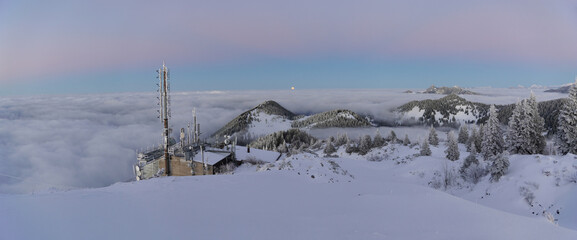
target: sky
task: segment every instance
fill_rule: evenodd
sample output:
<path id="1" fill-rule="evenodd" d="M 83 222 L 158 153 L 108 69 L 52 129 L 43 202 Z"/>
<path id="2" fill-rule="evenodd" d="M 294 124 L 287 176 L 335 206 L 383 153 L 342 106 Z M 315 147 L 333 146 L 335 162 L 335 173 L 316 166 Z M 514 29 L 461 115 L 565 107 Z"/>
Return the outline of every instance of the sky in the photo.
<path id="1" fill-rule="evenodd" d="M 239 1 L 142 1 L 130 0 L 74 1 L 0 0 L 0 95 L 68 94 L 155 91 L 156 71 L 164 60 L 171 70 L 173 91 L 287 89 L 293 86 L 297 89 L 404 88 L 425 88 L 433 84 L 438 85 L 471 87 L 482 86 L 504 87 L 522 85 L 559 85 L 574 82 L 577 69 L 577 2 L 568 0 L 489 0 L 485 1 L 427 0 L 388 1 L 384 0 L 352 1 L 348 0 L 288 1 L 253 0 Z"/>

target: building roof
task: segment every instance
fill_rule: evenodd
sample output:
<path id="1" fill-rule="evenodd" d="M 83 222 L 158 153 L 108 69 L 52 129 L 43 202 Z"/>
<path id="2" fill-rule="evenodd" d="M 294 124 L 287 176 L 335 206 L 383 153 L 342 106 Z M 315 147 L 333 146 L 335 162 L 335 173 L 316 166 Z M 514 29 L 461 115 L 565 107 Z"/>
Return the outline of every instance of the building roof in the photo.
<path id="1" fill-rule="evenodd" d="M 209 165 L 213 165 L 226 158 L 231 154 L 227 152 L 213 152 L 205 151 L 204 154 L 204 162 Z M 200 152 L 199 154 L 195 155 L 193 161 L 202 163 L 203 162 L 202 155 Z"/>

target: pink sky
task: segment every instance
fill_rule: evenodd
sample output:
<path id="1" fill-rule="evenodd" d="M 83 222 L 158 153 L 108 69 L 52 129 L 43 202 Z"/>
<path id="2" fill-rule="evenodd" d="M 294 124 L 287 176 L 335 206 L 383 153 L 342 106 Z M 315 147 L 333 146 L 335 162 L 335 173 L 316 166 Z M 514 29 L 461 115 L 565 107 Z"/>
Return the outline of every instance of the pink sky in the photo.
<path id="1" fill-rule="evenodd" d="M 32 83 L 48 76 L 53 77 L 69 74 L 79 75 L 127 69 L 155 68 L 164 59 L 176 66 L 211 66 L 220 64 L 237 65 L 274 59 L 295 61 L 332 58 L 374 61 L 402 59 L 467 61 L 577 70 L 577 4 L 573 1 L 496 1 L 417 0 L 401 1 L 356 1 L 334 0 L 307 1 L 303 0 L 283 1 L 250 0 L 244 1 L 72 1 L 55 1 L 9 0 L 0 2 L 0 84 L 28 82 Z"/>

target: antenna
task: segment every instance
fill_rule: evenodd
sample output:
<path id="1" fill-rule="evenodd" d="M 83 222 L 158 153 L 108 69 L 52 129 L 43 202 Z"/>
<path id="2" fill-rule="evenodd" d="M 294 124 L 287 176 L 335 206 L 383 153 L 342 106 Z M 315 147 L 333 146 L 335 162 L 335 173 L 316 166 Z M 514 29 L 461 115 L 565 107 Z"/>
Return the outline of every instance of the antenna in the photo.
<path id="1" fill-rule="evenodd" d="M 167 176 L 170 176 L 170 157 L 168 152 L 169 142 L 169 126 L 168 121 L 170 117 L 170 99 L 169 90 L 170 92 L 169 83 L 169 71 L 165 64 L 163 60 L 163 64 L 161 68 L 157 70 L 158 74 L 159 82 L 159 97 L 160 113 L 159 117 L 163 124 L 164 153 L 165 161 L 165 171 Z"/>
<path id="2" fill-rule="evenodd" d="M 192 115 L 193 113 L 193 118 L 194 136 L 193 141 L 194 143 L 198 143 L 199 133 L 199 126 L 197 125 L 196 108 L 193 108 Z"/>
<path id="3" fill-rule="evenodd" d="M 183 152 L 185 148 L 186 143 L 185 145 L 185 136 L 186 138 L 185 129 L 183 128 L 181 128 L 180 135 L 180 145 Z"/>
<path id="4" fill-rule="evenodd" d="M 192 136 L 191 131 L 191 125 L 190 121 L 187 125 L 187 145 L 191 145 L 191 136 L 192 138 L 191 134 Z"/>

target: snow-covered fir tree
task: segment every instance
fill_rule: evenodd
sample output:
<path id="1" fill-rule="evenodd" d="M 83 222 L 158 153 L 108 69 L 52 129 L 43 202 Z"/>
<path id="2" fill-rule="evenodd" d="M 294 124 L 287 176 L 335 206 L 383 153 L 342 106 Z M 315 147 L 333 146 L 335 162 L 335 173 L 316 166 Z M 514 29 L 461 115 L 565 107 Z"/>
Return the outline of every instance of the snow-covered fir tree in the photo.
<path id="1" fill-rule="evenodd" d="M 476 152 L 472 151 L 465 159 L 459 171 L 459 174 L 460 172 L 462 178 L 466 181 L 471 182 L 476 184 L 482 176 L 484 176 L 486 172 L 484 168 L 480 166 L 480 163 L 476 156 Z"/>
<path id="2" fill-rule="evenodd" d="M 397 141 L 397 137 L 395 132 L 392 130 L 391 130 L 387 139 L 393 143 L 395 143 Z"/>
<path id="3" fill-rule="evenodd" d="M 287 153 L 288 151 L 288 147 L 286 141 L 283 140 L 283 143 L 279 145 L 276 149 L 277 149 L 277 152 L 282 153 Z"/>
<path id="4" fill-rule="evenodd" d="M 377 132 L 373 140 L 373 147 L 375 147 L 379 148 L 384 146 L 385 144 L 385 139 L 381 136 L 379 132 L 377 130 Z"/>
<path id="5" fill-rule="evenodd" d="M 335 147 L 339 147 L 344 145 L 349 141 L 348 137 L 346 133 L 342 134 L 339 134 L 337 137 L 335 142 L 334 143 Z"/>
<path id="6" fill-rule="evenodd" d="M 460 128 L 458 136 L 458 143 L 465 144 L 466 144 L 469 138 L 469 133 L 467 125 L 462 125 Z"/>
<path id="7" fill-rule="evenodd" d="M 430 148 L 428 140 L 423 140 L 420 149 L 420 155 L 423 156 L 431 156 L 432 153 Z"/>
<path id="8" fill-rule="evenodd" d="M 497 182 L 502 176 L 506 174 L 510 165 L 507 152 L 503 152 L 505 153 L 501 153 L 494 155 L 492 155 L 489 160 L 493 163 L 489 166 L 489 171 L 491 174 L 491 181 Z"/>
<path id="9" fill-rule="evenodd" d="M 556 142 L 559 147 L 559 151 L 564 155 L 569 153 L 573 154 L 577 154 L 577 87 L 577 78 L 575 83 L 570 89 L 568 98 L 565 100 L 564 104 L 561 109 L 559 114 L 558 125 L 558 130 L 557 135 Z"/>
<path id="10" fill-rule="evenodd" d="M 484 124 L 480 124 L 477 133 L 477 137 L 475 138 L 475 142 L 474 142 L 477 149 L 477 153 L 481 153 L 483 143 L 484 133 L 485 126 Z"/>
<path id="11" fill-rule="evenodd" d="M 481 152 L 484 158 L 488 159 L 503 152 L 505 145 L 503 138 L 503 133 L 500 127 L 500 123 L 499 123 L 497 110 L 494 105 L 491 105 L 489 114 L 489 118 L 484 128 L 484 132 L 482 140 L 482 147 Z"/>
<path id="12" fill-rule="evenodd" d="M 345 152 L 349 154 L 356 153 L 359 151 L 357 144 L 353 142 L 353 141 L 349 139 L 346 144 Z"/>
<path id="13" fill-rule="evenodd" d="M 544 119 L 539 115 L 537 102 L 533 93 L 530 98 L 517 103 L 509 120 L 509 128 L 507 134 L 507 141 L 509 152 L 516 154 L 542 154 L 546 144 L 543 134 L 544 130 Z"/>
<path id="14" fill-rule="evenodd" d="M 322 140 L 318 139 L 319 140 L 315 139 L 313 141 L 312 139 L 310 145 L 311 149 L 320 149 L 322 146 Z"/>
<path id="15" fill-rule="evenodd" d="M 544 120 L 540 115 L 537 101 L 535 96 L 532 92 L 530 98 L 526 100 L 526 112 L 528 117 L 527 121 L 528 121 L 529 137 L 529 154 L 542 154 L 546 145 L 545 137 L 542 135 L 545 131 Z"/>
<path id="16" fill-rule="evenodd" d="M 439 139 L 436 131 L 434 127 L 432 126 L 431 125 L 429 132 L 428 138 L 429 144 L 434 146 L 438 146 L 439 143 Z"/>
<path id="17" fill-rule="evenodd" d="M 336 150 L 332 142 L 330 141 L 328 141 L 323 152 L 328 155 L 329 155 L 336 152 Z"/>
<path id="18" fill-rule="evenodd" d="M 457 141 L 452 131 L 450 131 L 447 135 L 447 149 L 445 150 L 446 156 L 446 158 L 452 161 L 455 161 L 459 159 L 460 155 L 460 153 L 458 147 Z"/>
<path id="19" fill-rule="evenodd" d="M 472 148 L 472 146 L 475 146 L 475 141 L 478 136 L 478 134 L 476 128 L 472 127 L 471 130 L 470 135 L 466 143 L 468 153 L 469 152 L 471 152 Z"/>
<path id="20" fill-rule="evenodd" d="M 371 149 L 373 147 L 372 140 L 370 136 L 371 135 L 365 135 L 365 136 L 361 138 L 358 149 L 359 153 L 359 154 L 364 155 L 368 153 Z"/>
<path id="21" fill-rule="evenodd" d="M 476 163 L 474 164 L 479 164 L 479 162 L 477 158 L 476 159 L 476 154 L 477 153 L 473 152 L 469 154 L 465 159 L 462 166 L 461 167 L 460 172 L 463 173 L 464 171 L 464 169 L 468 168 L 471 164 Z"/>
<path id="22" fill-rule="evenodd" d="M 525 140 L 527 132 L 524 128 L 525 126 L 521 125 L 521 120 L 526 118 L 524 108 L 522 102 L 518 101 L 515 106 L 509 119 L 507 135 L 507 143 L 508 149 L 511 153 L 516 154 L 522 151 L 525 146 Z"/>
<path id="23" fill-rule="evenodd" d="M 474 141 L 468 141 L 467 146 L 467 152 L 474 153 L 476 154 L 479 153 L 479 152 L 476 146 Z"/>
<path id="24" fill-rule="evenodd" d="M 409 138 L 407 134 L 406 133 L 403 141 L 403 145 L 406 146 L 410 145 L 411 143 Z"/>

